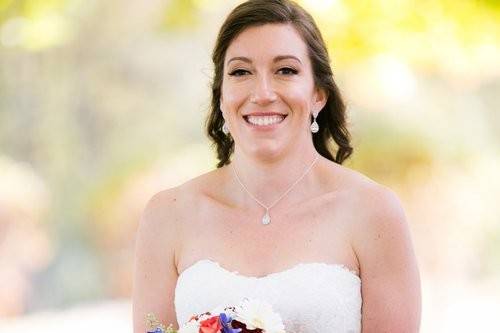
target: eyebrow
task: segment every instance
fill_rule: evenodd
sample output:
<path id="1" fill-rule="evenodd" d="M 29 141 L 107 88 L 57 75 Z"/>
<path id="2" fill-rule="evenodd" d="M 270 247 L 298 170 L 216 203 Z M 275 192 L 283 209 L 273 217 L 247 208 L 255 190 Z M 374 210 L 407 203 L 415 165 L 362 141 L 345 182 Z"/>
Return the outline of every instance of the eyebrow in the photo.
<path id="1" fill-rule="evenodd" d="M 276 56 L 273 60 L 275 63 L 285 59 L 293 59 L 297 61 L 302 64 L 302 63 L 298 57 L 291 55 L 278 55 L 280 56 Z M 226 65 L 226 66 L 229 65 L 230 62 L 238 60 L 248 63 L 252 63 L 252 60 L 249 58 L 240 56 L 238 57 L 234 57 L 229 60 Z"/>

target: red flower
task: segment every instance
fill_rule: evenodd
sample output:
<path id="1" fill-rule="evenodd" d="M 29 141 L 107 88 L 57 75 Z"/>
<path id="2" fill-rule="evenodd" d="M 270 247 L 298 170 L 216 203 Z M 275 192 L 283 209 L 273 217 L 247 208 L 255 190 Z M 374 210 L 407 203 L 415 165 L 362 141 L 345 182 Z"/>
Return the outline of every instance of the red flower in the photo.
<path id="1" fill-rule="evenodd" d="M 220 333 L 222 326 L 219 319 L 219 316 L 215 316 L 200 322 L 200 326 L 199 333 Z"/>

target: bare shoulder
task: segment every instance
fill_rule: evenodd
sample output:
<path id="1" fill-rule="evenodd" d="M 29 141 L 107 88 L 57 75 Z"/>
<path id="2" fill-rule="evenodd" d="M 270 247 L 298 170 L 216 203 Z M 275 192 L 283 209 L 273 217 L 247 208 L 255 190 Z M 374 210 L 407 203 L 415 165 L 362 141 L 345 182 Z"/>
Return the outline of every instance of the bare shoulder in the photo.
<path id="1" fill-rule="evenodd" d="M 142 238 L 145 243 L 156 244 L 161 247 L 168 239 L 177 234 L 178 224 L 182 214 L 182 191 L 177 187 L 174 188 L 166 189 L 156 193 L 148 200 L 142 212 L 137 233 L 137 236 Z M 154 252 L 160 249 L 149 248 Z M 171 241 L 167 244 L 173 245 Z M 164 254 L 164 251 L 159 252 Z"/>
<path id="2" fill-rule="evenodd" d="M 178 186 L 173 188 L 166 189 L 156 193 L 149 199 L 143 211 L 141 218 L 141 224 L 146 224 L 152 228 L 161 228 L 161 225 L 172 218 L 166 219 L 165 218 L 167 214 L 175 216 L 176 209 L 178 208 L 178 200 L 181 193 Z"/>
<path id="3" fill-rule="evenodd" d="M 353 205 L 357 206 L 356 215 L 356 231 L 353 236 L 354 245 L 359 252 L 365 248 L 362 246 L 370 243 L 365 242 L 370 239 L 377 239 L 382 233 L 386 235 L 390 234 L 395 237 L 407 237 L 409 232 L 408 227 L 408 223 L 401 200 L 394 190 L 384 185 L 377 182 L 363 174 L 353 170 L 348 171 L 352 175 L 351 186 L 352 191 L 351 196 Z M 379 242 L 377 243 L 371 243 L 371 245 L 382 245 L 385 243 Z"/>
<path id="4" fill-rule="evenodd" d="M 196 202 L 201 184 L 198 178 L 179 186 L 161 191 L 153 195 L 146 204 L 141 215 L 138 229 L 136 234 L 133 295 L 133 312 L 134 332 L 146 332 L 145 317 L 147 313 L 154 313 L 160 322 L 177 324 L 174 303 L 175 288 L 178 277 L 177 267 L 179 254 L 183 239 L 184 226 L 188 216 L 193 214 L 189 207 L 193 207 L 192 202 Z"/>
<path id="5" fill-rule="evenodd" d="M 190 180 L 178 186 L 160 191 L 153 195 L 148 201 L 144 209 L 141 217 L 140 228 L 148 230 L 147 235 L 156 238 L 167 233 L 171 235 L 174 230 L 177 240 L 181 238 L 183 228 L 188 227 L 186 223 L 194 217 L 192 207 L 197 207 L 202 196 L 214 181 L 216 174 L 216 170 L 201 175 Z"/>
<path id="6" fill-rule="evenodd" d="M 173 304 L 175 284 L 178 276 L 175 263 L 175 253 L 177 245 L 176 228 L 176 222 L 177 216 L 175 212 L 171 214 L 176 201 L 177 189 L 169 189 L 158 193 L 152 196 L 147 203 L 142 213 L 136 235 L 135 250 L 133 292 L 132 300 L 134 332 L 146 332 L 146 326 L 145 316 L 149 313 L 155 314 L 161 322 L 176 324 L 175 311 Z"/>
<path id="7" fill-rule="evenodd" d="M 382 233 L 386 234 L 390 232 L 394 235 L 404 236 L 407 232 L 407 222 L 402 203 L 397 194 L 390 188 L 377 182 L 366 175 L 360 172 L 338 164 L 328 163 L 325 169 L 323 183 L 327 184 L 325 191 L 336 194 L 329 197 L 338 203 L 331 206 L 336 208 L 340 207 L 344 215 L 344 219 L 350 233 L 351 244 L 357 256 L 363 250 L 370 251 L 372 246 L 384 245 L 384 242 L 367 243 L 367 240 L 375 238 Z M 370 248 L 366 247 L 370 243 Z"/>
<path id="8" fill-rule="evenodd" d="M 401 201 L 396 193 L 391 189 L 374 181 L 358 172 L 352 170 L 347 172 L 353 178 L 349 178 L 352 202 L 351 209 L 356 209 L 356 216 L 352 231 L 352 245 L 358 259 L 362 284 L 363 306 L 363 331 L 372 332 L 418 332 L 420 321 L 421 303 L 420 280 L 416 257 L 414 251 L 408 222 Z"/>
<path id="9" fill-rule="evenodd" d="M 149 199 L 143 212 L 143 218 L 148 221 L 149 224 L 160 224 L 156 227 L 161 227 L 162 221 L 166 221 L 165 216 L 168 215 L 170 221 L 178 221 L 178 223 L 182 221 L 182 217 L 185 213 L 189 213 L 189 208 L 192 208 L 205 190 L 210 187 L 210 185 L 217 174 L 217 170 L 213 170 L 196 177 L 178 186 L 163 190 L 156 193 Z"/>
<path id="10" fill-rule="evenodd" d="M 406 219 L 401 201 L 396 193 L 388 187 L 379 183 L 360 172 L 343 166 L 338 165 L 336 168 L 337 178 L 341 179 L 341 190 L 348 199 L 346 203 L 349 207 L 356 215 L 357 231 L 356 235 L 360 235 L 360 231 L 366 230 L 368 232 L 374 228 L 387 226 L 392 223 L 405 223 Z"/>
<path id="11" fill-rule="evenodd" d="M 408 223 L 401 200 L 395 191 L 384 185 L 379 183 L 358 171 L 342 167 L 343 176 L 346 181 L 345 188 L 347 188 L 349 199 L 349 207 L 355 214 L 352 239 L 354 248 L 357 254 L 363 251 L 372 251 L 374 246 L 387 246 L 391 243 L 376 241 L 384 235 L 387 237 L 409 238 L 409 228 Z"/>

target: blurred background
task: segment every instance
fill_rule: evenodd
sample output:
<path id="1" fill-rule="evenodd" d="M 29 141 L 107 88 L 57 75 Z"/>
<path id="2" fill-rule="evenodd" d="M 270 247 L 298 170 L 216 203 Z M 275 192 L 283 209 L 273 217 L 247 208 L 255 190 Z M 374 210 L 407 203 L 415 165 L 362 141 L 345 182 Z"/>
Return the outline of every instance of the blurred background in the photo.
<path id="1" fill-rule="evenodd" d="M 215 167 L 215 156 L 203 131 L 203 121 L 208 109 L 212 68 L 210 57 L 216 34 L 226 14 L 241 1 L 191 0 L 0 0 L 0 332 L 66 332 L 70 325 L 72 332 L 132 332 L 130 299 L 135 230 L 144 205 L 153 194 Z M 500 2 L 496 0 L 362 0 L 298 1 L 313 14 L 329 46 L 335 76 L 347 102 L 355 154 L 344 164 L 397 191 L 406 210 L 421 271 L 423 297 L 422 332 L 460 332 L 500 330 L 500 320 L 495 318 L 500 306 Z"/>

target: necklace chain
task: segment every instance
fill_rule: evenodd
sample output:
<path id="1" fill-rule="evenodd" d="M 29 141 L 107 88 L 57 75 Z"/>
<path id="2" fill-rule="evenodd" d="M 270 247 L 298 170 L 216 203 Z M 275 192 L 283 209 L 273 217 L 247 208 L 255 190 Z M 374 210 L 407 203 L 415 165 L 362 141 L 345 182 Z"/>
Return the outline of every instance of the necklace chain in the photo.
<path id="1" fill-rule="evenodd" d="M 271 205 L 267 206 L 255 197 L 247 188 L 243 183 L 239 177 L 232 163 L 230 165 L 236 178 L 238 182 L 241 186 L 248 194 L 248 195 L 266 210 L 266 214 L 263 220 L 263 224 L 268 224 L 270 221 L 269 210 L 273 207 L 293 189 L 297 183 L 298 183 L 307 175 L 314 165 L 318 159 L 319 155 L 317 154 L 314 160 L 298 179 L 277 199 Z M 267 217 L 268 221 L 264 222 Z"/>

